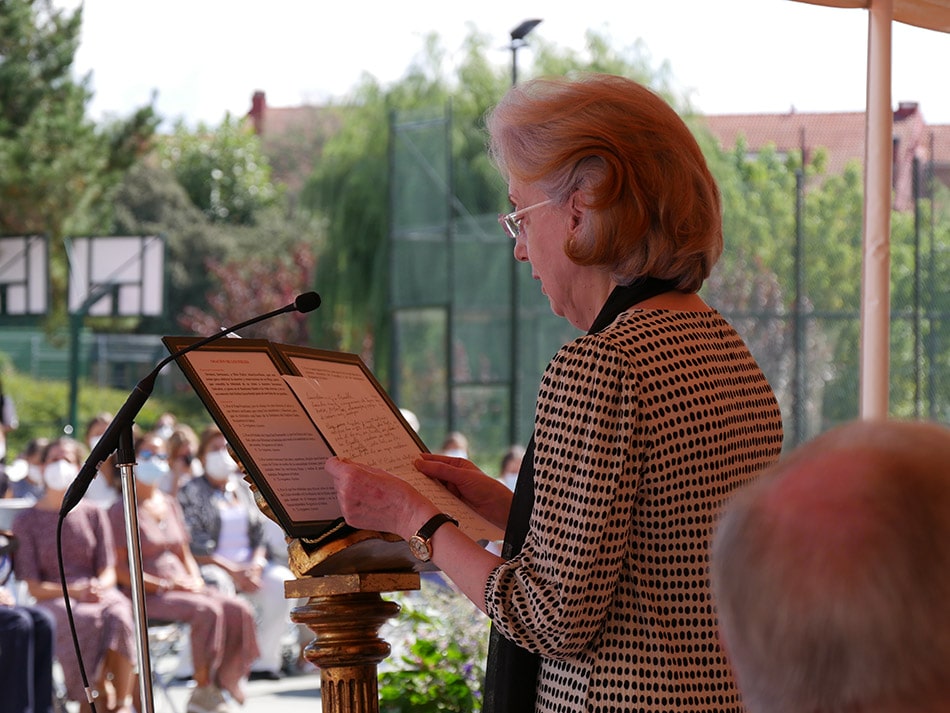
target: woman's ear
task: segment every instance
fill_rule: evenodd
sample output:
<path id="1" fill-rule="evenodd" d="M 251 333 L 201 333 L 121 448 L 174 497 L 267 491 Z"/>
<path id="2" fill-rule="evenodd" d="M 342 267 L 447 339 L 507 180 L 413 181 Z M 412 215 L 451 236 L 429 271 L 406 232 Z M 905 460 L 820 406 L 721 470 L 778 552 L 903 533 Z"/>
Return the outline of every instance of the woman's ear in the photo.
<path id="1" fill-rule="evenodd" d="M 584 194 L 580 189 L 576 189 L 572 194 L 569 200 L 568 205 L 571 211 L 570 227 L 573 232 L 581 225 L 588 209 Z"/>
<path id="2" fill-rule="evenodd" d="M 568 206 L 571 210 L 571 220 L 570 225 L 572 231 L 577 229 L 583 219 L 587 208 L 584 203 L 580 190 L 577 190 L 572 193 L 570 198 L 567 203 Z"/>

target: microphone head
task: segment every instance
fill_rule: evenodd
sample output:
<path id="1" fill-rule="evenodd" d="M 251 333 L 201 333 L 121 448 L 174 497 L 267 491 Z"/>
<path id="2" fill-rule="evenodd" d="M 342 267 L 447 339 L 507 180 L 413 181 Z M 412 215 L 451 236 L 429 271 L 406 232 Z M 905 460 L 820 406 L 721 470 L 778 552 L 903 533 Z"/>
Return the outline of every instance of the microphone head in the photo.
<path id="1" fill-rule="evenodd" d="M 321 297 L 315 292 L 311 291 L 300 295 L 295 299 L 294 304 L 296 311 L 303 313 L 312 311 L 318 308 L 321 303 Z"/>

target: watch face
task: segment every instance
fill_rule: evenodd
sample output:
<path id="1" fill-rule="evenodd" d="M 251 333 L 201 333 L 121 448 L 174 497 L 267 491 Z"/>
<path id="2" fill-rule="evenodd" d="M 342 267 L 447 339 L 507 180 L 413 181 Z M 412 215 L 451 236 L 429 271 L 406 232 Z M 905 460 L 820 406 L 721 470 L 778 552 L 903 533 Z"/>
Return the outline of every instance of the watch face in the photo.
<path id="1" fill-rule="evenodd" d="M 416 535 L 415 535 L 410 538 L 408 542 L 410 550 L 415 557 L 421 561 L 426 562 L 430 560 L 432 552 L 428 541 Z"/>

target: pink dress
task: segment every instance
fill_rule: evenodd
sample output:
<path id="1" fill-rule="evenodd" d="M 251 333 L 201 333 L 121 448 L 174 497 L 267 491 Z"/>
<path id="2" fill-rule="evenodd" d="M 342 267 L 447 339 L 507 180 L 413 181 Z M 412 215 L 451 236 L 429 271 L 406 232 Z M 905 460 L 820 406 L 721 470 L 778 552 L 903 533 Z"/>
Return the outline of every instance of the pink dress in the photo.
<path id="1" fill-rule="evenodd" d="M 210 586 L 199 592 L 176 591 L 146 593 L 146 612 L 149 619 L 184 622 L 190 625 L 192 658 L 196 669 L 207 667 L 215 684 L 230 691 L 250 670 L 251 665 L 259 654 L 253 608 L 241 598 L 225 595 Z M 162 492 L 168 506 L 166 514 L 160 522 L 142 507 L 137 510 L 143 573 L 169 580 L 192 576 L 177 552 L 183 546 L 187 549 L 187 532 L 180 507 L 175 499 Z M 126 538 L 122 501 L 109 508 L 109 517 L 116 537 Z"/>
<path id="2" fill-rule="evenodd" d="M 90 686 L 97 680 L 107 652 L 113 650 L 131 661 L 136 661 L 133 614 L 130 600 L 115 588 L 106 591 L 98 602 L 81 602 L 71 598 L 70 603 L 84 666 Z M 112 530 L 104 512 L 94 505 L 81 501 L 64 519 L 62 530 L 62 558 L 66 581 L 70 583 L 99 576 L 103 569 L 116 563 Z M 15 520 L 12 528 L 20 542 L 15 561 L 15 572 L 18 579 L 61 583 L 56 542 L 59 511 L 33 507 L 22 512 Z M 60 597 L 36 603 L 51 613 L 56 621 L 55 654 L 62 667 L 68 699 L 85 702 L 86 698 L 72 638 L 64 600 Z"/>

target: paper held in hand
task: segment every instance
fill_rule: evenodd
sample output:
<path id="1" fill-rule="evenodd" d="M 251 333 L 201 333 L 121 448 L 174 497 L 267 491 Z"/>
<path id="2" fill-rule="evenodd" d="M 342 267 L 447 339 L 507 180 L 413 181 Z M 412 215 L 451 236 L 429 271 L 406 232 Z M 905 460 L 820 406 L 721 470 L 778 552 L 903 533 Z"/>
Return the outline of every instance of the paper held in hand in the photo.
<path id="1" fill-rule="evenodd" d="M 408 482 L 443 510 L 459 520 L 461 529 L 477 541 L 501 540 L 503 532 L 480 516 L 439 483 L 424 476 L 411 465 L 420 452 L 428 450 L 358 355 L 274 343 L 263 340 L 225 339 L 195 350 L 177 361 L 286 533 L 292 537 L 316 537 L 338 525 L 341 517 L 331 476 L 325 471 L 325 460 L 334 455 L 386 470 Z M 170 350 L 181 349 L 194 339 L 167 337 L 163 340 Z"/>

